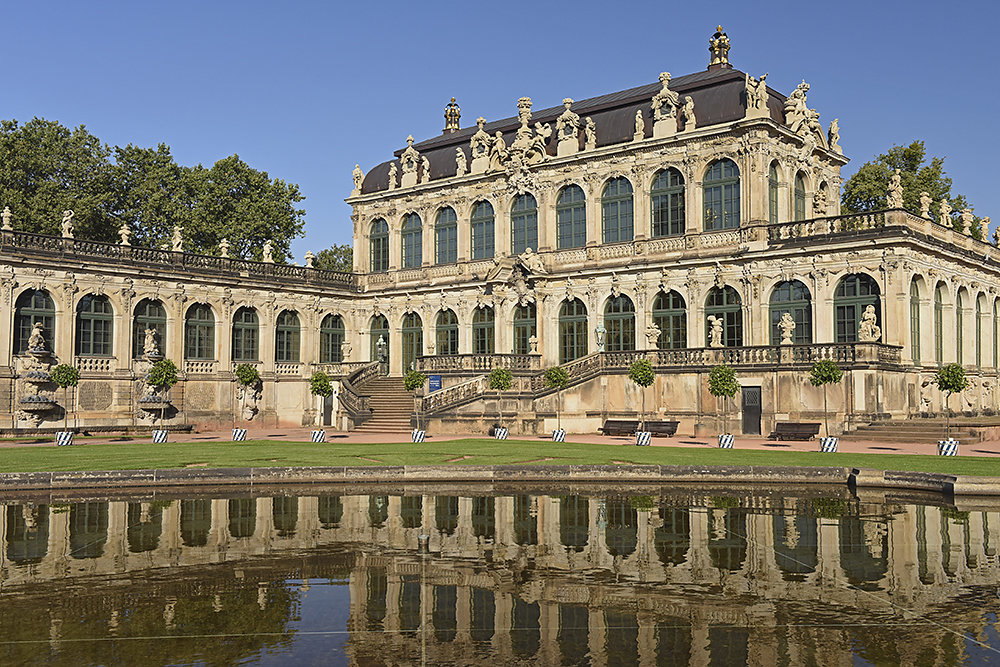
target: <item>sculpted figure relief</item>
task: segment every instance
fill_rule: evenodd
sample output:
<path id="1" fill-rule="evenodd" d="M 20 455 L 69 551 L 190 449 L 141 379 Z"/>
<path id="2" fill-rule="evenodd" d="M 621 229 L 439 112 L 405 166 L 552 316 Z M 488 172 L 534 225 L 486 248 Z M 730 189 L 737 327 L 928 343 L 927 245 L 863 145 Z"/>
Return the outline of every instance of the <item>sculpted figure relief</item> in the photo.
<path id="1" fill-rule="evenodd" d="M 503 170 L 503 166 L 507 159 L 508 153 L 506 145 L 501 132 L 497 131 L 492 145 L 490 150 L 489 159 L 489 171 Z"/>
<path id="2" fill-rule="evenodd" d="M 143 350 L 144 354 L 147 358 L 160 356 L 157 340 L 157 332 L 155 327 L 147 327 L 144 332 L 144 343 Z"/>
<path id="3" fill-rule="evenodd" d="M 687 96 L 684 99 L 683 111 L 684 127 L 684 131 L 689 131 L 694 130 L 696 125 L 695 108 L 693 97 Z"/>
<path id="4" fill-rule="evenodd" d="M 877 323 L 877 315 L 873 305 L 867 305 L 861 318 L 858 334 L 858 340 L 862 342 L 876 342 L 880 340 L 881 336 L 881 330 Z"/>
<path id="5" fill-rule="evenodd" d="M 428 159 L 425 155 L 422 158 L 422 172 L 420 182 L 423 183 L 428 183 L 431 179 L 431 167 Z"/>
<path id="6" fill-rule="evenodd" d="M 651 323 L 646 329 L 645 334 L 647 341 L 647 349 L 658 349 L 658 342 L 662 333 L 660 328 L 654 323 Z"/>
<path id="7" fill-rule="evenodd" d="M 62 237 L 72 239 L 74 229 L 72 219 L 75 214 L 73 210 L 64 210 L 61 225 L 61 233 Z"/>
<path id="8" fill-rule="evenodd" d="M 765 81 L 768 74 L 766 73 L 757 79 L 746 73 L 745 81 L 746 109 L 746 118 L 764 118 L 769 117 L 770 113 L 767 104 L 768 97 L 767 88 Z"/>
<path id="9" fill-rule="evenodd" d="M 518 258 L 527 269 L 533 274 L 539 274 L 543 275 L 547 273 L 542 262 L 541 257 L 533 252 L 532 248 L 528 247 L 525 250 Z"/>
<path id="10" fill-rule="evenodd" d="M 418 180 L 417 175 L 420 158 L 418 151 L 413 147 L 414 139 L 411 134 L 407 138 L 407 147 L 402 153 L 400 157 L 401 170 L 400 185 L 401 188 L 411 187 L 417 184 Z"/>
<path id="11" fill-rule="evenodd" d="M 183 227 L 176 225 L 174 225 L 171 243 L 171 248 L 173 252 L 183 252 L 183 237 L 182 235 Z"/>
<path id="12" fill-rule="evenodd" d="M 723 319 L 720 317 L 712 316 L 708 316 L 709 332 L 709 346 L 713 348 L 719 348 L 723 347 L 722 337 L 723 333 Z"/>
<path id="13" fill-rule="evenodd" d="M 898 209 L 903 208 L 903 188 L 901 184 L 901 175 L 899 169 L 895 169 L 891 177 L 888 194 L 888 207 L 891 209 Z"/>
<path id="14" fill-rule="evenodd" d="M 571 106 L 574 101 L 570 98 L 565 98 L 563 102 L 565 109 L 563 113 L 559 116 L 556 122 L 556 133 L 558 141 L 557 148 L 557 156 L 571 155 L 579 151 L 579 141 L 578 136 L 580 121 L 579 115 L 571 110 Z"/>
<path id="15" fill-rule="evenodd" d="M 592 150 L 596 148 L 597 141 L 596 132 L 596 125 L 592 118 L 588 117 L 586 118 L 585 137 L 585 150 Z"/>
<path id="16" fill-rule="evenodd" d="M 807 107 L 807 94 L 810 87 L 804 80 L 785 100 L 785 110 L 786 122 L 792 131 L 801 135 L 814 134 L 826 147 L 826 137 L 819 123 L 820 113 Z"/>
<path id="17" fill-rule="evenodd" d="M 843 155 L 843 151 L 839 143 L 840 136 L 839 131 L 839 119 L 835 119 L 831 122 L 828 137 L 828 141 L 830 150 Z"/>
<path id="18" fill-rule="evenodd" d="M 920 194 L 920 216 L 924 218 L 930 218 L 930 208 L 933 202 L 929 192 L 923 190 Z"/>
<path id="19" fill-rule="evenodd" d="M 467 172 L 467 160 L 464 151 L 460 147 L 456 149 L 456 176 L 464 176 Z"/>
<path id="20" fill-rule="evenodd" d="M 388 189 L 391 190 L 395 189 L 397 186 L 397 167 L 395 162 L 392 162 L 389 167 L 388 176 Z"/>
<path id="21" fill-rule="evenodd" d="M 780 345 L 790 345 L 794 342 L 792 338 L 796 327 L 796 324 L 789 312 L 784 312 L 781 317 L 778 326 L 781 333 Z"/>
<path id="22" fill-rule="evenodd" d="M 679 103 L 679 94 L 668 88 L 671 77 L 670 72 L 664 72 L 660 74 L 661 89 L 652 97 L 653 137 L 658 138 L 673 136 L 677 130 L 677 114 Z"/>
<path id="23" fill-rule="evenodd" d="M 635 126 L 633 140 L 636 141 L 642 141 L 644 137 L 644 120 L 641 108 L 640 109 L 636 111 L 635 120 Z"/>
<path id="24" fill-rule="evenodd" d="M 814 217 L 821 217 L 827 215 L 828 204 L 827 197 L 827 191 L 823 188 L 818 188 L 813 195 L 813 213 Z"/>
<path id="25" fill-rule="evenodd" d="M 352 195 L 356 195 L 361 193 L 361 188 L 364 174 L 360 168 L 359 164 L 356 164 L 354 169 L 352 173 L 352 177 L 354 186 L 352 193 Z"/>
<path id="26" fill-rule="evenodd" d="M 28 340 L 28 349 L 33 350 L 45 350 L 45 340 L 43 334 L 43 323 L 35 321 L 32 325 L 32 331 Z"/>
<path id="27" fill-rule="evenodd" d="M 470 153 L 472 162 L 470 168 L 472 174 L 484 173 L 489 166 L 489 156 L 492 144 L 492 140 L 489 134 L 485 131 L 484 127 L 486 122 L 482 116 L 477 119 L 478 130 L 472 137 L 470 141 Z"/>

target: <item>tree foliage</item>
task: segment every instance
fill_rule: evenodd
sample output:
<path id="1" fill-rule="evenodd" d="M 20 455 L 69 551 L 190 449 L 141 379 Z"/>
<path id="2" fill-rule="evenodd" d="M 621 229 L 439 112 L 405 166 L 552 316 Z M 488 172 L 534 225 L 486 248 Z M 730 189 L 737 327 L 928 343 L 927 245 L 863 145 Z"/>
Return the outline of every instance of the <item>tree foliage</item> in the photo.
<path id="1" fill-rule="evenodd" d="M 334 271 L 349 272 L 353 271 L 353 247 L 349 244 L 334 244 L 330 248 L 322 250 L 318 253 L 314 262 L 314 267 L 316 268 Z"/>
<path id="2" fill-rule="evenodd" d="M 169 359 L 163 359 L 153 364 L 147 375 L 147 382 L 151 386 L 161 390 L 167 390 L 178 382 L 178 370 L 175 364 Z"/>
<path id="3" fill-rule="evenodd" d="M 331 396 L 333 392 L 333 387 L 329 377 L 325 372 L 318 371 L 313 373 L 310 379 L 310 393 L 316 396 L 321 396 L 325 398 Z"/>
<path id="4" fill-rule="evenodd" d="M 80 375 L 79 371 L 76 367 L 66 364 L 60 364 L 51 369 L 50 376 L 53 382 L 59 387 L 63 389 L 77 386 L 79 381 Z"/>
<path id="5" fill-rule="evenodd" d="M 489 388 L 496 391 L 507 391 L 511 388 L 513 381 L 513 377 L 510 371 L 504 368 L 497 367 L 492 369 L 487 379 Z"/>
<path id="6" fill-rule="evenodd" d="M 809 378 L 812 385 L 819 387 L 828 384 L 833 384 L 838 383 L 842 380 L 843 372 L 837 364 L 831 360 L 827 359 L 816 361 L 811 369 Z"/>
<path id="7" fill-rule="evenodd" d="M 708 380 L 708 388 L 710 393 L 716 397 L 727 397 L 734 398 L 739 390 L 740 386 L 736 378 L 736 373 L 734 369 L 726 365 L 718 365 L 711 369 Z"/>
<path id="8" fill-rule="evenodd" d="M 246 387 L 256 385 L 260 380 L 260 375 L 256 365 L 252 364 L 242 363 L 237 366 L 234 372 L 237 382 L 241 385 Z"/>
<path id="9" fill-rule="evenodd" d="M 404 377 L 404 388 L 409 392 L 413 392 L 420 388 L 422 388 L 427 378 L 424 374 L 414 370 L 410 370 Z"/>
<path id="10" fill-rule="evenodd" d="M 964 369 L 960 364 L 954 363 L 950 363 L 940 368 L 934 377 L 933 382 L 940 390 L 949 394 L 962 392 L 970 385 Z"/>
<path id="11" fill-rule="evenodd" d="M 544 376 L 545 387 L 561 390 L 566 388 L 569 383 L 569 373 L 561 367 L 557 366 L 546 369 Z"/>
<path id="12" fill-rule="evenodd" d="M 648 358 L 642 357 L 633 362 L 630 367 L 628 373 L 629 379 L 639 386 L 644 388 L 653 384 L 655 377 L 652 365 Z"/>

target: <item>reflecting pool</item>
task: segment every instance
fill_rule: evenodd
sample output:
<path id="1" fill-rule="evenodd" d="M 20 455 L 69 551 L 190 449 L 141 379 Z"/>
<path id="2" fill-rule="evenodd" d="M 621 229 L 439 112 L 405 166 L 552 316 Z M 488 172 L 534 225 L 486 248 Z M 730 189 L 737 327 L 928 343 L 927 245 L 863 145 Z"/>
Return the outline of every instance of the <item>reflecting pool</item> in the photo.
<path id="1" fill-rule="evenodd" d="M 951 505 L 938 498 L 858 498 L 839 488 L 763 491 L 660 487 L 639 490 L 506 488 L 484 495 L 471 487 L 364 487 L 364 494 L 334 488 L 227 490 L 205 495 L 65 499 L 26 496 L 0 505 L 0 665 L 241 665 L 246 664 L 467 665 L 475 663 L 557 665 L 804 665 L 865 664 L 961 665 L 1000 663 L 997 612 L 1000 593 L 1000 505 Z"/>

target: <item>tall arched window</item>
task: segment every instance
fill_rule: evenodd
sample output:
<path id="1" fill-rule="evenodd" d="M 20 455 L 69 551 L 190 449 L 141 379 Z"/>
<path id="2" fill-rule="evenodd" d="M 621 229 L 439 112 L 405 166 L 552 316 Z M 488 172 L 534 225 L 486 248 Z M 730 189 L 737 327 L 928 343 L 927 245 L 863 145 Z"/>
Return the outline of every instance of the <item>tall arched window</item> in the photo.
<path id="1" fill-rule="evenodd" d="M 455 210 L 450 207 L 444 207 L 438 213 L 435 228 L 436 264 L 457 263 L 457 216 Z"/>
<path id="2" fill-rule="evenodd" d="M 771 345 L 779 345 L 782 337 L 779 325 L 782 315 L 786 312 L 790 314 L 796 325 L 792 336 L 793 344 L 810 344 L 812 339 L 811 296 L 807 286 L 800 281 L 795 280 L 781 282 L 773 289 L 770 299 Z"/>
<path id="3" fill-rule="evenodd" d="M 629 180 L 623 177 L 617 177 L 608 181 L 604 188 L 601 201 L 602 210 L 603 243 L 609 243 L 631 241 L 634 236 L 633 207 L 633 189 Z"/>
<path id="4" fill-rule="evenodd" d="M 442 311 L 438 314 L 436 328 L 436 346 L 438 355 L 457 355 L 459 348 L 459 339 L 458 320 L 457 315 L 451 309 Z"/>
<path id="5" fill-rule="evenodd" d="M 604 325 L 606 330 L 605 349 L 609 351 L 618 351 L 635 350 L 635 310 L 634 305 L 630 298 L 624 295 L 619 295 L 608 300 L 604 312 Z"/>
<path id="6" fill-rule="evenodd" d="M 380 340 L 384 343 L 385 357 L 385 361 L 388 362 L 390 351 L 390 342 L 388 321 L 384 315 L 375 315 L 371 320 L 369 329 L 370 331 L 370 361 L 379 361 L 378 344 Z"/>
<path id="7" fill-rule="evenodd" d="M 402 324 L 401 337 L 402 335 L 402 358 L 404 371 L 415 369 L 415 362 L 418 357 L 423 356 L 423 329 L 422 320 L 417 313 L 412 312 L 405 315 Z"/>
<path id="8" fill-rule="evenodd" d="M 145 330 L 150 329 L 155 329 L 157 345 L 161 353 L 168 349 L 166 342 L 166 315 L 164 307 L 160 301 L 152 299 L 143 299 L 137 306 L 134 312 L 133 320 L 132 353 L 134 358 L 140 358 L 144 356 L 145 340 Z"/>
<path id="9" fill-rule="evenodd" d="M 517 306 L 514 311 L 513 319 L 514 349 L 514 354 L 529 354 L 531 351 L 530 339 L 536 335 L 536 313 L 535 304 L 531 303 Z"/>
<path id="10" fill-rule="evenodd" d="M 480 201 L 475 203 L 472 209 L 470 222 L 471 228 L 472 260 L 492 259 L 495 254 L 495 230 L 494 209 L 488 201 Z"/>
<path id="11" fill-rule="evenodd" d="M 723 159 L 715 162 L 706 171 L 703 183 L 704 203 L 704 230 L 708 231 L 740 227 L 740 176 L 738 167 L 732 160 Z"/>
<path id="12" fill-rule="evenodd" d="M 581 299 L 565 300 L 560 308 L 558 325 L 559 335 L 559 363 L 563 364 L 586 355 L 588 343 L 587 332 L 587 309 Z"/>
<path id="13" fill-rule="evenodd" d="M 934 332 L 935 354 L 935 360 L 939 366 L 943 364 L 943 326 L 944 314 L 945 288 L 943 283 L 939 283 L 935 289 L 934 302 Z"/>
<path id="14" fill-rule="evenodd" d="M 45 349 L 52 351 L 56 333 L 55 326 L 55 310 L 54 303 L 48 292 L 43 290 L 29 289 L 20 295 L 15 304 L 15 310 L 14 327 L 15 333 L 14 354 L 22 354 L 28 350 L 28 344 L 34 323 L 41 323 L 43 328 L 43 335 L 45 342 Z"/>
<path id="15" fill-rule="evenodd" d="M 956 362 L 960 365 L 964 363 L 963 357 L 964 339 L 964 321 L 963 312 L 964 306 L 962 293 L 958 292 L 956 296 L 955 308 L 956 352 Z"/>
<path id="16" fill-rule="evenodd" d="M 113 332 L 113 311 L 110 302 L 106 296 L 100 295 L 86 295 L 80 301 L 77 308 L 76 335 L 75 351 L 77 355 L 111 356 L 112 352 Z"/>
<path id="17" fill-rule="evenodd" d="M 687 329 L 686 304 L 683 298 L 678 292 L 672 290 L 666 293 L 660 292 L 653 303 L 652 316 L 653 323 L 660 329 L 660 336 L 658 342 L 658 349 L 678 349 L 687 347 L 686 333 Z"/>
<path id="18" fill-rule="evenodd" d="M 232 360 L 238 362 L 254 362 L 259 361 L 259 319 L 255 310 L 250 307 L 242 307 L 233 315 L 232 340 Z"/>
<path id="19" fill-rule="evenodd" d="M 975 324 L 975 350 L 976 366 L 980 369 L 982 366 L 982 306 L 981 299 L 977 297 L 976 301 Z"/>
<path id="20" fill-rule="evenodd" d="M 873 305 L 876 316 L 876 324 L 881 327 L 881 311 L 880 290 L 875 280 L 866 274 L 848 274 L 838 283 L 834 296 L 835 322 L 835 335 L 837 343 L 849 343 L 856 342 L 862 315 L 868 305 Z"/>
<path id="21" fill-rule="evenodd" d="M 214 343 L 215 321 L 211 307 L 206 304 L 194 304 L 188 309 L 185 319 L 185 359 L 198 360 L 210 360 L 215 359 L 215 347 Z"/>
<path id="22" fill-rule="evenodd" d="M 420 217 L 415 213 L 411 213 L 404 216 L 401 229 L 402 251 L 402 268 L 417 268 L 421 266 L 422 262 L 422 225 Z"/>
<path id="23" fill-rule="evenodd" d="M 652 237 L 661 237 L 684 234 L 685 228 L 685 204 L 684 181 L 681 174 L 677 169 L 669 168 L 658 173 L 653 180 L 650 191 L 651 205 Z"/>
<path id="24" fill-rule="evenodd" d="M 538 250 L 537 203 L 533 195 L 525 193 L 519 196 L 514 200 L 511 210 L 511 251 L 513 255 L 520 255 L 528 247 Z"/>
<path id="25" fill-rule="evenodd" d="M 285 310 L 280 313 L 276 321 L 275 342 L 275 361 L 279 363 L 295 363 L 300 361 L 300 320 L 294 311 Z"/>
<path id="26" fill-rule="evenodd" d="M 796 174 L 794 182 L 794 220 L 798 221 L 806 219 L 806 192 L 805 179 L 802 173 L 800 172 Z"/>
<path id="27" fill-rule="evenodd" d="M 778 223 L 779 187 L 778 169 L 776 162 L 771 162 L 768 173 L 769 217 L 769 223 Z"/>
<path id="28" fill-rule="evenodd" d="M 494 353 L 495 325 L 495 316 L 493 307 L 485 307 L 481 308 L 477 308 L 474 314 L 472 324 L 473 346 L 473 353 L 479 355 L 490 355 Z"/>
<path id="29" fill-rule="evenodd" d="M 911 357 L 915 365 L 920 365 L 920 304 L 919 287 L 916 279 L 912 279 L 910 289 L 910 329 Z"/>
<path id="30" fill-rule="evenodd" d="M 722 319 L 723 327 L 722 342 L 724 346 L 731 347 L 742 346 L 742 323 L 741 300 L 736 290 L 729 286 L 722 288 L 714 287 L 710 290 L 706 299 L 705 311 L 706 323 L 706 345 L 710 344 L 710 328 L 707 317 L 712 316 Z"/>
<path id="31" fill-rule="evenodd" d="M 342 347 L 345 335 L 345 329 L 343 319 L 340 315 L 328 314 L 322 319 L 320 327 L 320 342 L 319 363 L 339 363 L 343 361 Z"/>
<path id="32" fill-rule="evenodd" d="M 556 202 L 557 246 L 559 249 L 581 247 L 586 246 L 586 198 L 582 188 L 576 185 L 568 185 L 559 191 Z"/>
<path id="33" fill-rule="evenodd" d="M 388 226 L 385 220 L 381 219 L 377 219 L 371 224 L 369 237 L 370 245 L 370 271 L 373 273 L 379 273 L 388 271 L 389 267 L 389 233 Z"/>

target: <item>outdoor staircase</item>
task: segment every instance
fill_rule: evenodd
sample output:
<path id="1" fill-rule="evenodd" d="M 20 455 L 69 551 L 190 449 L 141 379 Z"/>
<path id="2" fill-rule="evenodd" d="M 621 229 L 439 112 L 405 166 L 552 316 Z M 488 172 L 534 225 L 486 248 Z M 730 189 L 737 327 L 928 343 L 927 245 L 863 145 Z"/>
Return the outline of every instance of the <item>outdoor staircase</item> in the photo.
<path id="1" fill-rule="evenodd" d="M 406 433 L 411 431 L 411 420 L 414 404 L 413 395 L 405 390 L 402 378 L 378 376 L 366 382 L 359 388 L 360 392 L 370 396 L 370 405 L 372 409 L 372 416 L 356 428 L 355 432 Z"/>
<path id="2" fill-rule="evenodd" d="M 916 419 L 882 421 L 860 426 L 855 430 L 840 436 L 843 441 L 873 441 L 902 444 L 910 443 L 919 444 L 934 444 L 945 437 L 945 420 L 941 418 L 914 418 Z M 1000 426 L 1000 419 L 995 417 L 978 419 L 958 417 L 951 419 L 950 436 L 964 443 L 978 443 L 984 440 L 983 429 Z"/>

